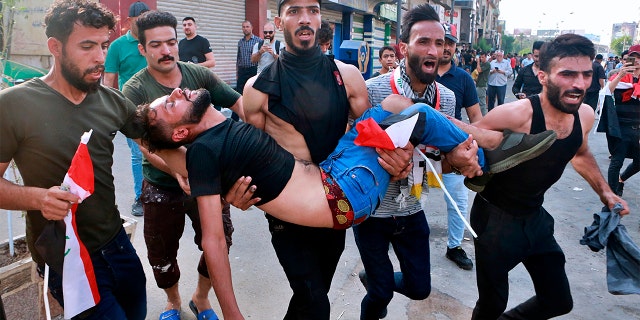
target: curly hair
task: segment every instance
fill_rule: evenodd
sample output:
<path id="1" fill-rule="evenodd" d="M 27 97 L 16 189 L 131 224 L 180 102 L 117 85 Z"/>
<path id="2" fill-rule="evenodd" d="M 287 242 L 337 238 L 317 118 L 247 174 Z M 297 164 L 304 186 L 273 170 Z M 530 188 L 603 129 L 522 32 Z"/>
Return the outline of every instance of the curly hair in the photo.
<path id="1" fill-rule="evenodd" d="M 73 29 L 75 23 L 88 27 L 100 28 L 107 26 L 109 30 L 113 30 L 116 23 L 116 19 L 113 13 L 107 8 L 100 3 L 83 0 L 56 0 L 49 8 L 46 13 L 44 20 L 46 36 L 55 38 L 65 44 L 69 37 Z"/>

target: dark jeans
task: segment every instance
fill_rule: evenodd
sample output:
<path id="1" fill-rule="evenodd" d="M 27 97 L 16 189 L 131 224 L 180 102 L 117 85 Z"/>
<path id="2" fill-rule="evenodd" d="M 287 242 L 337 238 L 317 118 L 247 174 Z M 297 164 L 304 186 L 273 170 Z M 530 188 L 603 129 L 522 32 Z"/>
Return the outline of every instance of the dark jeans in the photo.
<path id="1" fill-rule="evenodd" d="M 327 295 L 330 288 L 332 279 L 345 244 L 345 230 L 337 230 L 325 228 L 313 228 L 300 226 L 284 222 L 267 215 L 270 230 L 272 237 L 271 241 L 279 261 L 286 275 L 293 293 L 284 320 L 328 320 L 330 316 L 330 303 Z"/>
<path id="2" fill-rule="evenodd" d="M 237 76 L 237 80 L 236 91 L 242 95 L 243 93 L 244 87 L 246 83 L 249 79 L 257 74 L 257 65 L 252 67 L 238 67 Z M 239 116 L 233 111 L 231 118 L 236 121 L 239 120 Z"/>
<path id="3" fill-rule="evenodd" d="M 355 239 L 367 276 L 367 293 L 361 303 L 361 320 L 378 319 L 382 311 L 387 307 L 395 292 L 402 294 L 413 300 L 423 300 L 429 296 L 431 289 L 429 236 L 430 230 L 424 212 L 420 211 L 412 215 L 386 218 L 369 218 L 362 223 L 353 227 Z M 400 272 L 395 272 L 389 256 L 389 247 L 391 243 L 400 263 Z"/>
<path id="4" fill-rule="evenodd" d="M 156 282 L 159 288 L 164 289 L 170 288 L 177 283 L 180 277 L 180 269 L 176 258 L 179 247 L 179 241 L 183 234 L 185 223 L 185 215 L 189 217 L 195 233 L 194 242 L 202 252 L 202 232 L 197 204 L 195 199 L 186 195 L 182 190 L 171 190 L 161 189 L 144 180 L 142 198 L 144 213 L 144 228 L 143 232 L 148 253 L 148 260 L 152 268 Z M 223 210 L 224 229 L 228 247 L 231 247 L 231 236 L 233 229 L 230 218 L 229 205 L 225 203 Z M 197 269 L 202 276 L 209 278 L 207 267 L 202 253 Z"/>
<path id="5" fill-rule="evenodd" d="M 584 103 L 585 103 L 591 106 L 594 111 L 594 113 L 597 108 L 597 106 L 599 98 L 599 91 L 594 91 L 596 92 L 586 92 Z"/>
<path id="6" fill-rule="evenodd" d="M 487 94 L 488 102 L 487 106 L 489 111 L 493 109 L 497 96 L 497 105 L 501 105 L 504 104 L 504 101 L 506 93 L 507 86 L 506 85 L 502 86 L 496 86 L 488 85 L 487 90 Z"/>
<path id="7" fill-rule="evenodd" d="M 91 260 L 93 265 L 101 301 L 94 307 L 73 318 L 86 320 L 97 319 L 103 320 L 138 319 L 145 319 L 147 311 L 146 290 L 146 278 L 139 258 L 124 230 L 122 228 L 117 236 L 99 250 L 91 254 Z M 49 287 L 52 295 L 64 308 L 62 284 L 62 276 L 50 269 L 49 280 Z M 44 267 L 38 267 L 41 274 Z"/>
<path id="8" fill-rule="evenodd" d="M 611 159 L 608 171 L 608 183 L 611 189 L 615 192 L 618 190 L 619 184 L 619 178 L 625 181 L 632 176 L 640 171 L 640 128 L 637 126 L 633 127 L 629 126 L 622 126 L 620 127 L 622 139 L 616 138 L 611 136 L 607 136 L 611 154 Z M 630 158 L 633 162 L 629 164 L 625 170 L 620 174 L 625 158 Z"/>
<path id="9" fill-rule="evenodd" d="M 564 269 L 565 257 L 554 237 L 554 220 L 541 206 L 538 212 L 522 216 L 514 216 L 489 203 L 480 195 L 476 195 L 471 211 L 471 225 L 478 234 L 478 238 L 474 240 L 476 256 L 476 269 L 479 298 L 473 311 L 472 320 L 491 319 L 547 319 L 570 312 L 573 306 L 568 280 Z M 507 305 L 509 291 L 508 272 L 522 262 L 530 275 L 534 285 L 536 295 L 508 312 L 503 313 Z"/>

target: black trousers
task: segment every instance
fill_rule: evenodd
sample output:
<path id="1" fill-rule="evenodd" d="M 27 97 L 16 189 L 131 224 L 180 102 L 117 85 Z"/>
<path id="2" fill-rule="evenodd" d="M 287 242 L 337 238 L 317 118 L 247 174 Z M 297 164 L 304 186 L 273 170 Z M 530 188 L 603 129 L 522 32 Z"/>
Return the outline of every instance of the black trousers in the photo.
<path id="1" fill-rule="evenodd" d="M 315 228 L 305 227 L 284 222 L 267 215 L 270 231 L 272 235 L 271 241 L 279 261 L 286 275 L 293 293 L 284 320 L 330 320 L 330 305 L 328 294 L 337 265 L 344 248 L 346 231 L 323 228 Z"/>
<path id="2" fill-rule="evenodd" d="M 597 109 L 597 106 L 599 98 L 599 91 L 594 91 L 596 92 L 586 92 L 584 103 L 585 103 L 591 106 L 594 111 Z"/>
<path id="3" fill-rule="evenodd" d="M 566 258 L 554 237 L 554 220 L 542 207 L 536 212 L 521 216 L 512 215 L 487 202 L 481 195 L 476 195 L 471 211 L 471 225 L 478 234 L 475 244 L 477 281 L 479 298 L 473 311 L 472 320 L 489 319 L 547 319 L 567 313 L 572 309 L 573 305 L 569 284 L 564 267 Z M 509 289 L 508 272 L 522 262 L 532 278 L 536 295 L 508 312 L 503 313 L 507 306 Z"/>

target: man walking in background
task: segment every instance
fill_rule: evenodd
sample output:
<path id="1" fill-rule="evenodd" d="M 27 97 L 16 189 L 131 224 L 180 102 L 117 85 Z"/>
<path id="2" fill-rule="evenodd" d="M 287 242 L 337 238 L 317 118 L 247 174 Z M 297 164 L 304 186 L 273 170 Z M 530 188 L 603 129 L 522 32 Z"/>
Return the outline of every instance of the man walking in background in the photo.
<path id="1" fill-rule="evenodd" d="M 284 45 L 279 40 L 275 40 L 275 25 L 271 22 L 267 22 L 263 28 L 263 35 L 264 39 L 260 41 L 253 46 L 251 58 L 251 63 L 257 63 L 257 74 L 260 74 L 264 68 L 277 59 L 281 51 L 284 50 Z"/>
<path id="2" fill-rule="evenodd" d="M 487 89 L 488 79 L 489 73 L 491 69 L 491 64 L 487 60 L 487 52 L 480 52 L 479 57 L 479 62 L 476 69 L 478 73 L 478 77 L 476 80 L 476 90 L 478 98 L 480 109 L 483 116 L 488 112 L 487 107 Z"/>
<path id="3" fill-rule="evenodd" d="M 593 72 L 593 76 L 592 81 L 590 86 L 587 90 L 584 102 L 592 107 L 595 111 L 597 108 L 599 98 L 599 94 L 600 90 L 604 87 L 606 77 L 604 69 L 602 65 L 603 58 L 602 54 L 597 54 L 592 64 Z"/>
<path id="4" fill-rule="evenodd" d="M 118 77 L 118 89 L 122 90 L 123 85 L 137 72 L 147 66 L 145 57 L 141 55 L 138 49 L 138 31 L 136 23 L 138 15 L 150 10 L 144 2 L 139 1 L 132 4 L 129 9 L 129 16 L 127 20 L 130 26 L 130 30 L 124 35 L 115 40 L 109 47 L 105 63 L 105 72 L 103 84 L 113 88 L 116 76 Z M 143 173 L 142 172 L 142 160 L 143 156 L 137 143 L 127 137 L 127 143 L 131 151 L 131 164 L 133 176 L 135 198 L 132 207 L 131 214 L 135 216 L 143 216 L 143 207 L 140 198 L 142 190 Z"/>
<path id="5" fill-rule="evenodd" d="M 488 111 L 490 111 L 494 108 L 497 97 L 497 105 L 504 104 L 504 99 L 506 94 L 507 80 L 512 71 L 510 61 L 504 58 L 504 54 L 502 50 L 495 51 L 496 59 L 491 61 L 491 69 L 489 74 L 487 94 L 488 98 Z"/>
<path id="6" fill-rule="evenodd" d="M 193 17 L 185 17 L 182 22 L 183 30 L 185 37 L 179 41 L 179 55 L 180 61 L 185 62 L 199 64 L 207 68 L 211 68 L 215 67 L 215 59 L 209 41 L 205 38 L 197 34 L 197 28 L 195 20 Z"/>

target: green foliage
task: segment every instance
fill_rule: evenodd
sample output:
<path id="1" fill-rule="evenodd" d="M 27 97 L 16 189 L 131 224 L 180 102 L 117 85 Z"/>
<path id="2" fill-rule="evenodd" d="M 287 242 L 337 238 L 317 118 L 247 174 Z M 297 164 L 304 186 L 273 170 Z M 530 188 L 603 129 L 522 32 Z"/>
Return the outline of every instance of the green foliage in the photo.
<path id="1" fill-rule="evenodd" d="M 509 53 L 514 52 L 514 49 L 515 37 L 509 35 L 503 34 L 501 38 L 501 48 L 505 53 Z"/>
<path id="2" fill-rule="evenodd" d="M 632 39 L 630 36 L 626 35 L 618 38 L 612 39 L 610 46 L 611 51 L 615 52 L 617 56 L 621 56 L 622 52 L 623 51 L 632 45 Z"/>
<path id="3" fill-rule="evenodd" d="M 487 42 L 485 38 L 480 38 L 475 45 L 474 49 L 485 52 L 489 52 L 491 49 L 491 45 L 488 43 Z"/>

